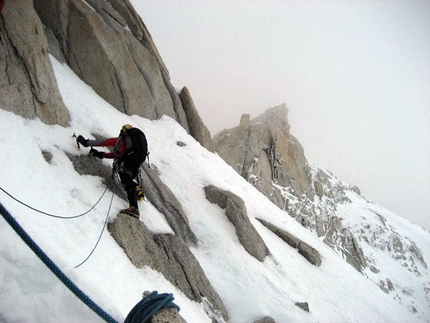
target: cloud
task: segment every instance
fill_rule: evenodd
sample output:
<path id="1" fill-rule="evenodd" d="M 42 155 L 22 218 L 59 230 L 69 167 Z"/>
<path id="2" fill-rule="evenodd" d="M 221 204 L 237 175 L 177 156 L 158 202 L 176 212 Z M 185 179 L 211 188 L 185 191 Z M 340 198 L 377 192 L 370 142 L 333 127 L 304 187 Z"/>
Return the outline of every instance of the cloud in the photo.
<path id="1" fill-rule="evenodd" d="M 213 134 L 238 124 L 241 114 L 248 113 L 254 118 L 270 107 L 286 102 L 290 112 L 291 131 L 303 145 L 308 161 L 330 170 L 346 182 L 359 186 L 364 195 L 394 212 L 430 229 L 430 155 L 430 42 L 428 35 L 430 3 L 426 1 L 309 1 L 193 2 L 187 5 L 176 1 L 146 1 L 134 1 L 134 5 L 144 7 L 143 20 L 148 27 L 177 87 L 187 85 L 203 119 Z"/>

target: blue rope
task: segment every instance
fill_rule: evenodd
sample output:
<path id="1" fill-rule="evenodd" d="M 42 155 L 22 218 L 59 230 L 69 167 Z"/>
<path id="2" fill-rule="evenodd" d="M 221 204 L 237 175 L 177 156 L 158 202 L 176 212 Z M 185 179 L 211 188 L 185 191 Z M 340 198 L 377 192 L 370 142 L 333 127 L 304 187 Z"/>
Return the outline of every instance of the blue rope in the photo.
<path id="1" fill-rule="evenodd" d="M 32 250 L 47 267 L 62 281 L 64 285 L 92 310 L 107 322 L 112 323 L 116 323 L 118 322 L 95 303 L 74 284 L 55 264 L 32 239 L 12 216 L 4 207 L 0 202 L 0 212 L 4 218 L 15 231 L 21 238 Z"/>
<path id="2" fill-rule="evenodd" d="M 174 308 L 180 311 L 180 307 L 173 302 L 174 299 L 173 294 L 169 294 L 165 293 L 159 295 L 157 291 L 153 291 L 136 304 L 125 319 L 124 323 L 145 323 L 163 307 L 170 308 Z"/>

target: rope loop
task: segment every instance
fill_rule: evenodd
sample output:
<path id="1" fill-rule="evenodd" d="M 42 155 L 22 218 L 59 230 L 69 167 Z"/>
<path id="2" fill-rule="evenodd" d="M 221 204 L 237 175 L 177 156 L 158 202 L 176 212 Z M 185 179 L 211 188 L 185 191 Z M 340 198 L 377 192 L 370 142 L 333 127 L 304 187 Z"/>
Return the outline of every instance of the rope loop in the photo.
<path id="1" fill-rule="evenodd" d="M 153 315 L 154 315 L 162 308 L 174 308 L 180 311 L 180 307 L 173 302 L 174 299 L 173 294 L 168 294 L 166 293 L 162 294 L 158 294 L 158 291 L 153 291 L 147 295 L 133 307 L 133 308 L 129 313 L 124 322 L 125 323 L 145 323 L 149 321 Z"/>

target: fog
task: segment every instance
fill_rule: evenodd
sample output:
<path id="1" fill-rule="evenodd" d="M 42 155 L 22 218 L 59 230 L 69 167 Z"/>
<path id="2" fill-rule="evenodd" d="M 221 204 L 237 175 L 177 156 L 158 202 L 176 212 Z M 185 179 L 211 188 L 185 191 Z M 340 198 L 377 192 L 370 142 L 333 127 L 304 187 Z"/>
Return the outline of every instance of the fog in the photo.
<path id="1" fill-rule="evenodd" d="M 359 187 L 363 195 L 392 211 L 430 229 L 430 39 L 430 1 L 195 1 L 164 1 L 135 0 L 131 1 L 139 10 L 169 71 L 172 82 L 177 88 L 188 87 L 201 116 L 213 135 L 224 129 L 236 126 L 244 112 L 256 117 L 267 109 L 285 102 L 288 106 L 291 132 L 303 144 L 308 161 L 332 172 L 345 182 Z"/>

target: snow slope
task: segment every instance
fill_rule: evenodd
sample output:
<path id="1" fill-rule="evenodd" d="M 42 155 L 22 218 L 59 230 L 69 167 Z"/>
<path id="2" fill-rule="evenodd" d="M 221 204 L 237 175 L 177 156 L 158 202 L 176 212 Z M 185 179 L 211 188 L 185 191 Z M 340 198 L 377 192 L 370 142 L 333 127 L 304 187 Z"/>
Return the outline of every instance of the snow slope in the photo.
<path id="1" fill-rule="evenodd" d="M 0 139 L 0 186 L 19 199 L 43 211 L 61 215 L 75 215 L 87 211 L 99 198 L 105 190 L 100 177 L 78 174 L 66 154 L 88 154 L 88 149 L 78 151 L 72 134 L 115 136 L 123 124 L 129 123 L 144 130 L 149 141 L 151 162 L 159 171 L 162 179 L 178 197 L 200 244 L 192 250 L 212 284 L 226 305 L 232 323 L 249 323 L 269 314 L 278 322 L 426 322 L 426 318 L 411 313 L 341 259 L 337 254 L 286 214 L 271 203 L 217 156 L 204 149 L 174 121 L 167 117 L 154 121 L 122 114 L 99 97 L 68 68 L 51 57 L 61 93 L 71 115 L 70 127 L 46 125 L 37 120 L 28 120 L 0 109 L 0 128 L 3 134 Z M 106 230 L 95 252 L 81 267 L 73 268 L 86 258 L 94 246 L 105 222 L 111 196 L 108 191 L 96 208 L 87 215 L 76 219 L 58 219 L 39 214 L 19 204 L 0 191 L 0 201 L 40 246 L 73 281 L 100 306 L 117 320 L 122 321 L 134 305 L 139 301 L 144 290 L 174 293 L 176 303 L 181 307 L 180 314 L 190 323 L 211 322 L 202 305 L 189 300 L 160 274 L 148 268 L 136 269 Z M 0 223 L 0 322 L 101 322 L 100 318 L 88 309 L 52 275 L 12 230 L 2 217 Z M 203 187 L 210 184 L 232 191 L 244 200 L 252 223 L 265 241 L 272 254 L 262 263 L 250 256 L 239 243 L 234 229 L 220 208 L 205 199 Z M 314 267 L 292 248 L 264 227 L 254 218 L 261 218 L 293 234 L 319 251 L 323 259 L 321 267 Z M 141 219 L 152 232 L 172 232 L 162 215 L 147 201 L 141 204 Z M 115 196 L 109 216 L 113 220 L 117 211 L 128 204 Z M 309 302 L 310 313 L 301 310 L 295 302 Z M 416 230 L 408 221 L 401 223 L 405 230 Z M 52 160 L 48 163 L 41 152 L 52 154 Z M 178 140 L 185 143 L 183 147 L 177 145 Z M 430 313 L 427 307 L 427 322 Z"/>

